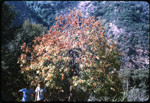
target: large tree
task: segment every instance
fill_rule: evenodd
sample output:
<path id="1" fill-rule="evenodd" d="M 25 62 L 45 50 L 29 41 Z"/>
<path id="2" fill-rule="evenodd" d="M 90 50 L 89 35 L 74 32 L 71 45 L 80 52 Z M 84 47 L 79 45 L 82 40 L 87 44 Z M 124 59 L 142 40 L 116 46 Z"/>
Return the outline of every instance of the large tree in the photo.
<path id="1" fill-rule="evenodd" d="M 0 5 L 2 5 L 2 16 L 1 21 L 2 27 L 1 25 L 2 29 L 1 42 L 3 44 L 7 42 L 8 40 L 12 39 L 14 35 L 12 34 L 14 33 L 11 33 L 14 28 L 15 30 L 15 26 L 13 29 L 12 25 L 13 21 L 14 20 L 16 16 L 16 11 L 15 13 L 14 7 L 10 6 L 8 6 L 10 5 L 4 2 Z"/>
<path id="2" fill-rule="evenodd" d="M 42 36 L 35 37 L 32 47 L 30 47 L 25 43 L 21 46 L 22 52 L 21 56 L 19 57 L 18 62 L 22 71 L 28 78 L 32 85 L 37 85 L 38 80 L 43 80 L 48 91 L 48 95 L 51 101 L 55 101 L 57 100 L 62 101 L 66 100 L 71 101 L 87 101 L 91 94 L 103 100 L 111 100 L 115 98 L 120 98 L 122 90 L 122 83 L 119 77 L 117 72 L 120 68 L 120 55 L 118 50 L 115 44 L 112 40 L 107 40 L 105 37 L 105 30 L 102 26 L 100 22 L 100 18 L 96 21 L 94 17 L 90 17 L 85 18 L 81 12 L 77 10 L 70 10 L 70 13 L 66 15 L 61 15 L 58 17 L 56 17 L 56 21 L 55 25 L 51 26 L 48 34 L 43 33 Z"/>

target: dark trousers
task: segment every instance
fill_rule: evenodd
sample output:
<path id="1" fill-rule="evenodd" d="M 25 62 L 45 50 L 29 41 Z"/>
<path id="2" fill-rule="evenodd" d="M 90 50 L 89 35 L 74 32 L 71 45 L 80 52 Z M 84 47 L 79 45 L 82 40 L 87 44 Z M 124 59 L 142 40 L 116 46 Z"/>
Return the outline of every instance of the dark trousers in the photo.
<path id="1" fill-rule="evenodd" d="M 36 102 L 44 102 L 44 100 L 39 100 Z"/>

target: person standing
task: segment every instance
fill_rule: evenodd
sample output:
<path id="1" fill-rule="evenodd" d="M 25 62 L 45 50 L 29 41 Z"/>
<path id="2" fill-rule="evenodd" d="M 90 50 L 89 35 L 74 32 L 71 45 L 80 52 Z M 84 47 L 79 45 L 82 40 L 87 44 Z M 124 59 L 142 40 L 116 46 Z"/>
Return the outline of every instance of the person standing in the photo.
<path id="1" fill-rule="evenodd" d="M 47 93 L 46 89 L 45 89 L 42 81 L 39 81 L 38 86 L 35 90 L 36 94 L 35 92 L 35 101 L 37 102 L 41 102 L 45 101 L 46 95 L 46 91 Z"/>
<path id="2" fill-rule="evenodd" d="M 29 88 L 29 84 L 24 85 L 27 87 L 22 89 L 21 88 L 18 92 L 20 93 L 23 92 L 23 95 L 22 102 L 30 102 L 31 100 L 31 94 L 35 94 L 35 92 L 31 89 Z"/>

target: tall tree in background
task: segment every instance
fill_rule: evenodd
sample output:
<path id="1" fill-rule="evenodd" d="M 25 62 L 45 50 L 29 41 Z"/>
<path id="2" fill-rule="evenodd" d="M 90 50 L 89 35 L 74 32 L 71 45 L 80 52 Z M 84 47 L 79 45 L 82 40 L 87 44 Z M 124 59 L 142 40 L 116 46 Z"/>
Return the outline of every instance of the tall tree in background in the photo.
<path id="1" fill-rule="evenodd" d="M 2 22 L 1 30 L 2 28 L 1 37 L 1 44 L 2 42 L 1 49 L 1 95 L 2 95 L 1 99 L 5 101 L 6 99 L 6 101 L 15 100 L 14 94 L 13 96 L 12 94 L 12 90 L 13 86 L 12 87 L 11 89 L 11 85 L 13 85 L 15 84 L 12 84 L 16 82 L 10 83 L 14 78 L 13 76 L 17 74 L 16 70 L 14 74 L 14 71 L 12 67 L 11 69 L 11 65 L 13 67 L 14 64 L 17 64 L 13 62 L 10 59 L 11 56 L 11 59 L 15 59 L 13 58 L 15 54 L 9 53 L 8 48 L 7 49 L 6 45 L 11 38 L 13 38 L 14 35 L 11 33 L 12 29 L 12 26 L 11 26 L 16 14 L 15 10 L 6 3 L 3 2 L 1 5 L 2 5 L 2 13 L 1 24 Z M 20 77 L 19 74 L 18 77 Z"/>
<path id="2" fill-rule="evenodd" d="M 2 16 L 1 20 L 2 26 L 2 33 L 1 38 L 2 42 L 1 40 L 2 44 L 3 44 L 7 42 L 9 40 L 13 38 L 13 34 L 11 33 L 12 29 L 12 23 L 15 18 L 16 14 L 15 9 L 14 11 L 14 7 L 10 7 L 7 3 L 0 4 L 2 5 Z"/>
<path id="3" fill-rule="evenodd" d="M 30 47 L 25 43 L 21 46 L 22 52 L 21 56 L 18 58 L 18 62 L 20 65 L 21 70 L 28 78 L 32 85 L 36 85 L 39 80 L 43 80 L 48 90 L 49 96 L 52 101 L 56 101 L 57 100 L 62 101 L 66 100 L 71 101 L 87 101 L 88 97 L 92 94 L 96 96 L 101 98 L 102 100 L 106 100 L 105 97 L 108 97 L 108 101 L 111 101 L 112 98 L 117 98 L 121 97 L 122 87 L 122 83 L 118 76 L 117 72 L 120 68 L 120 55 L 118 50 L 115 44 L 112 40 L 106 40 L 105 35 L 105 30 L 100 23 L 100 19 L 96 22 L 94 17 L 90 17 L 86 18 L 83 17 L 81 12 L 79 11 L 70 10 L 70 14 L 63 16 L 56 17 L 56 24 L 51 27 L 48 34 L 43 33 L 43 36 L 39 36 L 34 39 L 32 47 Z"/>

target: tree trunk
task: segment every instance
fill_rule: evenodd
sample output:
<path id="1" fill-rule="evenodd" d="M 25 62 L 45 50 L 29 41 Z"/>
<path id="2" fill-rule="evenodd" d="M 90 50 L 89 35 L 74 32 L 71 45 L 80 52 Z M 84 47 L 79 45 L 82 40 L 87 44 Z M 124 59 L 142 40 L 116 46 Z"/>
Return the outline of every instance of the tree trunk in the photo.
<path id="1" fill-rule="evenodd" d="M 73 101 L 73 98 L 72 93 L 73 95 L 72 90 L 72 85 L 70 85 L 70 93 L 68 98 L 68 102 Z"/>
<path id="2" fill-rule="evenodd" d="M 126 77 L 127 81 L 127 93 L 128 91 L 128 67 L 127 70 L 127 77 L 126 75 L 127 79 Z"/>

